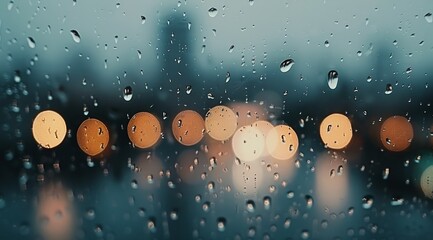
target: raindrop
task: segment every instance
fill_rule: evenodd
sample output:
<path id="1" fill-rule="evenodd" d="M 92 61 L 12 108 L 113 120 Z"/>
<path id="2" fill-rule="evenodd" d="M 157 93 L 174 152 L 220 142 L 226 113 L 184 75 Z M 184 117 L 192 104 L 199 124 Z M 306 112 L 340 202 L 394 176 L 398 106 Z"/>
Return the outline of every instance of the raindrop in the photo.
<path id="1" fill-rule="evenodd" d="M 231 77 L 230 72 L 228 72 L 227 71 L 226 76 L 225 82 L 228 83 L 229 82 Z"/>
<path id="2" fill-rule="evenodd" d="M 308 230 L 302 230 L 301 237 L 303 239 L 308 239 L 310 236 L 310 234 Z"/>
<path id="3" fill-rule="evenodd" d="M 280 71 L 283 72 L 287 72 L 291 69 L 294 64 L 295 63 L 293 59 L 287 59 L 282 62 L 281 61 L 280 67 Z"/>
<path id="4" fill-rule="evenodd" d="M 388 179 L 390 171 L 389 172 L 389 168 L 385 168 L 383 171 L 383 178 L 384 180 Z"/>
<path id="5" fill-rule="evenodd" d="M 28 37 L 27 40 L 28 46 L 31 48 L 35 48 L 36 44 L 34 39 L 32 37 Z"/>
<path id="6" fill-rule="evenodd" d="M 79 31 L 73 30 L 70 31 L 72 37 L 74 41 L 74 42 L 79 43 L 81 40 L 80 34 L 77 32 Z"/>
<path id="7" fill-rule="evenodd" d="M 362 207 L 365 209 L 370 209 L 372 207 L 373 203 L 373 197 L 369 195 L 367 195 L 363 197 L 362 200 Z"/>
<path id="8" fill-rule="evenodd" d="M 329 47 L 330 44 L 328 40 L 327 39 L 324 43 L 325 48 L 326 47 Z"/>
<path id="9" fill-rule="evenodd" d="M 313 204 L 313 199 L 310 195 L 306 195 L 305 197 L 307 209 L 308 207 L 309 209 L 312 208 Z"/>
<path id="10" fill-rule="evenodd" d="M 214 17 L 217 16 L 218 12 L 219 11 L 215 8 L 213 7 L 209 9 L 208 12 L 208 13 L 210 17 Z"/>
<path id="11" fill-rule="evenodd" d="M 225 231 L 226 219 L 223 217 L 219 217 L 217 220 L 217 227 L 218 231 L 222 232 Z"/>
<path id="12" fill-rule="evenodd" d="M 372 81 L 372 77 L 370 76 L 367 77 L 367 82 L 371 82 Z"/>
<path id="13" fill-rule="evenodd" d="M 9 11 L 13 8 L 14 2 L 15 1 L 10 1 L 7 7 L 7 8 Z"/>
<path id="14" fill-rule="evenodd" d="M 406 70 L 406 74 L 408 74 L 412 72 L 412 68 L 410 67 L 409 66 Z"/>
<path id="15" fill-rule="evenodd" d="M 338 75 L 337 71 L 333 70 L 331 70 L 330 72 L 329 70 L 328 77 L 328 85 L 330 89 L 335 89 L 337 87 L 338 81 Z"/>
<path id="16" fill-rule="evenodd" d="M 212 181 L 210 181 L 207 186 L 208 190 L 212 192 L 213 190 L 214 192 L 215 187 L 215 183 Z"/>
<path id="17" fill-rule="evenodd" d="M 433 17 L 432 13 L 427 13 L 427 15 L 426 13 L 424 17 L 425 19 L 428 23 L 432 23 L 433 21 Z"/>
<path id="18" fill-rule="evenodd" d="M 131 183 L 131 188 L 133 189 L 137 189 L 138 188 L 138 184 L 137 180 L 132 180 Z"/>
<path id="19" fill-rule="evenodd" d="M 251 213 L 255 211 L 255 204 L 253 200 L 247 200 L 246 205 L 246 207 L 247 211 Z"/>
<path id="20" fill-rule="evenodd" d="M 130 101 L 132 99 L 133 95 L 132 88 L 130 86 L 126 86 L 128 87 L 125 87 L 123 93 L 123 97 L 125 101 Z"/>
<path id="21" fill-rule="evenodd" d="M 229 49 L 229 53 L 233 52 L 234 48 L 234 45 L 231 45 Z"/>
<path id="22" fill-rule="evenodd" d="M 284 222 L 284 228 L 286 228 L 286 229 L 290 227 L 291 223 L 291 219 L 287 218 L 286 218 Z"/>
<path id="23" fill-rule="evenodd" d="M 156 232 L 156 225 L 155 220 L 154 218 L 150 218 L 148 221 L 147 226 L 150 232 Z"/>
<path id="24" fill-rule="evenodd" d="M 399 206 L 403 205 L 404 201 L 404 199 L 402 198 L 397 198 L 393 197 L 391 203 L 392 206 Z"/>
<path id="25" fill-rule="evenodd" d="M 95 218 L 95 210 L 91 208 L 87 210 L 86 215 L 87 219 L 92 220 Z"/>
<path id="26" fill-rule="evenodd" d="M 170 219 L 174 221 L 179 219 L 178 218 L 177 210 L 174 210 L 170 212 Z"/>
<path id="27" fill-rule="evenodd" d="M 393 90 L 393 88 L 391 84 L 387 84 L 386 86 L 385 93 L 387 95 L 391 94 Z"/>
<path id="28" fill-rule="evenodd" d="M 270 209 L 271 205 L 271 198 L 268 196 L 267 196 L 263 198 L 263 201 L 264 207 L 266 210 Z"/>
<path id="29" fill-rule="evenodd" d="M 15 72 L 14 81 L 17 83 L 21 82 L 21 75 L 19 70 L 18 70 L 16 71 Z"/>
<path id="30" fill-rule="evenodd" d="M 186 88 L 186 94 L 190 95 L 188 94 L 190 94 L 192 90 L 192 86 L 191 85 L 187 85 Z"/>

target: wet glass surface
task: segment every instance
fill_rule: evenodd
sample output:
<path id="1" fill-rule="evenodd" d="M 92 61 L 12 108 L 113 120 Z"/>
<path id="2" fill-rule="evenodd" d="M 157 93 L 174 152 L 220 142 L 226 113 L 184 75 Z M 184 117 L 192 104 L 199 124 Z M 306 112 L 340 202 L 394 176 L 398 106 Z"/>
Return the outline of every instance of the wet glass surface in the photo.
<path id="1" fill-rule="evenodd" d="M 433 234 L 433 129 L 432 89 L 433 35 L 433 4 L 428 0 L 411 2 L 389 1 L 242 1 L 8 1 L 0 2 L 0 239 L 396 239 L 427 238 Z"/>

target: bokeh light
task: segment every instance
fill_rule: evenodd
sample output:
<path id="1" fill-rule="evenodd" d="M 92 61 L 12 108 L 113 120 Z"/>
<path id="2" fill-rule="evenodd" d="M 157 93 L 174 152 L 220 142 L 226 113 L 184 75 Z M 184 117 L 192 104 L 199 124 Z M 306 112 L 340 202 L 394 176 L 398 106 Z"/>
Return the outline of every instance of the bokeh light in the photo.
<path id="1" fill-rule="evenodd" d="M 320 135 L 322 140 L 326 147 L 333 149 L 341 149 L 347 146 L 350 142 L 353 136 L 351 123 L 349 119 L 344 115 L 335 113 L 328 116 L 321 122 L 320 129 Z"/>
<path id="2" fill-rule="evenodd" d="M 326 208 L 331 210 L 329 211 L 339 211 L 343 210 L 347 208 L 349 187 L 348 178 L 347 164 L 344 158 L 336 154 L 331 155 L 327 153 L 322 153 L 317 157 L 317 161 L 315 169 L 316 174 L 315 183 L 315 188 L 317 195 L 317 202 L 320 208 Z"/>
<path id="3" fill-rule="evenodd" d="M 206 157 L 204 153 L 200 151 L 198 151 L 191 149 L 187 149 L 180 153 L 177 159 L 175 166 L 176 171 L 179 176 L 181 181 L 190 184 L 196 184 L 204 180 L 207 175 L 207 168 Z"/>
<path id="4" fill-rule="evenodd" d="M 66 135 L 67 129 L 65 121 L 61 115 L 56 112 L 50 110 L 46 110 L 39 113 L 35 118 L 33 122 L 32 129 L 33 136 L 37 143 L 44 148 L 49 148 L 47 149 L 53 148 L 59 145 L 64 139 Z"/>
<path id="5" fill-rule="evenodd" d="M 260 191 L 263 184 L 264 172 L 260 162 L 256 161 L 254 162 L 245 162 L 239 163 L 237 162 L 233 163 L 232 170 L 233 185 L 238 192 L 243 196 L 255 196 Z"/>
<path id="6" fill-rule="evenodd" d="M 421 176 L 420 182 L 421 188 L 425 196 L 431 199 L 433 199 L 433 166 L 428 166 L 423 172 Z"/>
<path id="7" fill-rule="evenodd" d="M 176 140 L 183 145 L 187 146 L 191 146 L 196 144 L 201 141 L 203 137 L 205 129 L 204 122 L 203 118 L 197 112 L 190 110 L 185 110 L 180 112 L 179 112 L 173 120 L 172 125 L 172 132 Z"/>
<path id="8" fill-rule="evenodd" d="M 161 160 L 157 157 L 155 153 L 151 152 L 143 153 L 139 155 L 136 159 L 134 163 L 135 165 L 134 174 L 139 188 L 146 189 L 157 189 L 160 187 L 161 179 L 163 171 L 163 166 Z"/>
<path id="9" fill-rule="evenodd" d="M 297 152 L 299 146 L 299 142 L 298 137 L 295 131 L 290 127 L 286 125 L 278 125 L 271 129 L 268 134 L 266 138 L 266 146 L 268 151 L 271 156 L 279 160 L 287 160 L 293 157 Z"/>
<path id="10" fill-rule="evenodd" d="M 260 130 L 265 140 L 265 146 L 262 153 L 262 157 L 265 157 L 269 155 L 268 148 L 267 150 L 266 143 L 266 139 L 269 133 L 273 128 L 274 126 L 269 122 L 264 120 L 261 120 L 254 122 L 252 125 Z"/>
<path id="11" fill-rule="evenodd" d="M 267 118 L 263 106 L 259 106 L 258 104 L 252 103 L 230 103 L 229 108 L 233 110 L 237 116 L 237 126 L 238 128 L 243 126 L 250 125 L 255 122 L 259 120 L 266 120 Z"/>
<path id="12" fill-rule="evenodd" d="M 72 235 L 74 227 L 74 213 L 72 200 L 68 191 L 59 183 L 49 184 L 42 187 L 39 192 L 37 202 L 36 216 L 35 220 L 39 231 L 43 238 L 47 240 L 64 240 L 73 239 Z"/>
<path id="13" fill-rule="evenodd" d="M 380 137 L 382 144 L 386 149 L 390 151 L 397 152 L 403 151 L 409 147 L 412 141 L 414 135 L 412 125 L 405 117 L 399 116 L 392 116 L 384 121 L 381 127 L 380 133 Z"/>
<path id="14" fill-rule="evenodd" d="M 81 150 L 85 153 L 90 156 L 95 156 L 101 153 L 106 149 L 109 142 L 109 138 L 110 138 L 108 129 L 104 123 L 96 119 L 91 118 L 82 122 L 77 131 L 77 142 Z"/>
<path id="15" fill-rule="evenodd" d="M 149 148 L 153 146 L 157 143 L 160 138 L 161 134 L 161 126 L 159 121 L 153 114 L 146 112 L 139 112 L 134 115 L 130 120 L 128 124 L 127 129 L 128 136 L 131 141 L 133 145 L 139 148 Z"/>
<path id="16" fill-rule="evenodd" d="M 263 150 L 265 146 L 265 138 L 263 134 L 260 129 L 252 125 L 248 125 L 242 127 L 237 130 L 233 136 L 232 141 L 233 152 L 240 160 L 250 162 L 248 161 L 253 161 L 257 159 L 262 156 Z"/>
<path id="17" fill-rule="evenodd" d="M 205 122 L 206 132 L 213 138 L 217 140 L 223 141 L 229 139 L 233 135 L 237 128 L 237 117 L 233 110 L 225 106 L 216 106 L 210 109 L 207 113 L 205 118 Z"/>

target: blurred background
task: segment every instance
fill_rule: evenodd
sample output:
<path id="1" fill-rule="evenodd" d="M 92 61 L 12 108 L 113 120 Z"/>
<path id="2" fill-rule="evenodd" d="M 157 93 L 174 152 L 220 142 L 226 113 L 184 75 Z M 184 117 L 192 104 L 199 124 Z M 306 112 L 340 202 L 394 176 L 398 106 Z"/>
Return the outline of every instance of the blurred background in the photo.
<path id="1" fill-rule="evenodd" d="M 431 236 L 433 177 L 433 129 L 432 89 L 433 79 L 433 4 L 428 0 L 411 2 L 370 0 L 354 2 L 340 0 L 308 1 L 297 0 L 279 1 L 245 0 L 241 1 L 35 1 L 8 1 L 0 2 L 0 137 L 0 239 L 404 239 Z M 215 141 L 206 134 L 198 144 L 191 146 L 180 145 L 173 136 L 171 126 L 176 114 L 187 109 L 197 111 L 203 118 L 209 109 L 218 105 L 228 106 L 238 115 L 238 127 L 260 120 L 291 126 L 299 138 L 299 149 L 293 158 L 283 161 L 268 156 L 246 163 L 237 159 L 231 142 Z M 67 137 L 58 147 L 50 149 L 41 148 L 32 136 L 32 123 L 37 114 L 45 110 L 57 111 L 67 123 Z M 150 149 L 140 149 L 131 144 L 126 129 L 131 116 L 140 111 L 150 112 L 159 119 L 162 129 L 161 140 Z M 109 144 L 102 157 L 88 157 L 78 146 L 76 132 L 81 123 L 88 118 L 96 118 L 105 123 L 110 133 Z M 350 144 L 339 150 L 328 149 L 322 141 L 319 128 L 323 119 L 331 113 L 340 113 L 350 118 L 353 134 Z M 395 114 L 409 119 L 413 132 L 409 147 L 399 152 L 390 151 L 380 138 L 380 130 L 384 121 Z M 398 136 L 401 127 L 393 129 Z"/>

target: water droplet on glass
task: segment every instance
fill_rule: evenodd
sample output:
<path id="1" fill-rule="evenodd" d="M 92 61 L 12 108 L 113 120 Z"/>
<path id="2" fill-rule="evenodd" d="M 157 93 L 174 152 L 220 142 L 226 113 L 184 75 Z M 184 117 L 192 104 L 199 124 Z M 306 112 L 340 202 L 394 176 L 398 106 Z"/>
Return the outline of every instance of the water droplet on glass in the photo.
<path id="1" fill-rule="evenodd" d="M 307 208 L 311 208 L 313 205 L 313 199 L 310 195 L 306 195 L 305 197 L 306 203 Z"/>
<path id="2" fill-rule="evenodd" d="M 188 94 L 190 94 L 192 90 L 192 86 L 191 85 L 187 85 L 186 88 L 186 94 L 190 95 Z"/>
<path id="3" fill-rule="evenodd" d="M 16 71 L 15 72 L 14 81 L 17 83 L 21 82 L 21 75 L 19 70 L 18 70 Z"/>
<path id="4" fill-rule="evenodd" d="M 268 196 L 267 196 L 263 198 L 263 203 L 264 207 L 266 210 L 270 209 L 271 205 L 271 198 Z"/>
<path id="5" fill-rule="evenodd" d="M 426 13 L 424 17 L 425 19 L 428 23 L 432 23 L 433 21 L 433 17 L 432 13 L 427 13 L 427 15 Z"/>
<path id="6" fill-rule="evenodd" d="M 132 180 L 131 183 L 131 188 L 136 189 L 138 188 L 138 184 L 137 180 Z"/>
<path id="7" fill-rule="evenodd" d="M 412 72 L 412 68 L 410 67 L 409 66 L 406 70 L 406 74 L 408 74 Z"/>
<path id="8" fill-rule="evenodd" d="M 9 11 L 13 8 L 14 2 L 15 1 L 10 1 L 7 7 L 7 8 Z"/>
<path id="9" fill-rule="evenodd" d="M 155 219 L 151 218 L 148 220 L 147 226 L 150 232 L 156 232 L 156 226 Z"/>
<path id="10" fill-rule="evenodd" d="M 301 238 L 304 239 L 308 239 L 310 236 L 310 234 L 308 230 L 302 230 L 301 234 Z"/>
<path id="11" fill-rule="evenodd" d="M 73 30 L 70 31 L 72 37 L 74 41 L 74 42 L 79 43 L 81 40 L 80 34 L 77 32 L 79 31 Z"/>
<path id="12" fill-rule="evenodd" d="M 174 210 L 170 212 L 170 219 L 174 221 L 178 219 L 178 217 L 177 210 Z"/>
<path id="13" fill-rule="evenodd" d="M 34 39 L 32 37 L 28 37 L 27 40 L 28 46 L 31 48 L 35 48 L 36 44 Z"/>
<path id="14" fill-rule="evenodd" d="M 329 41 L 327 39 L 324 43 L 325 48 L 326 47 L 329 47 L 330 45 Z"/>
<path id="15" fill-rule="evenodd" d="M 231 45 L 229 49 L 229 53 L 232 53 L 234 49 L 234 45 Z"/>
<path id="16" fill-rule="evenodd" d="M 208 13 L 210 17 L 214 17 L 218 14 L 218 10 L 215 8 L 213 7 L 209 9 L 208 12 Z"/>
<path id="17" fill-rule="evenodd" d="M 247 200 L 246 205 L 246 207 L 247 211 L 251 213 L 255 211 L 255 204 L 253 200 Z"/>
<path id="18" fill-rule="evenodd" d="M 328 77 L 328 85 L 330 89 L 335 89 L 337 87 L 338 81 L 338 75 L 337 71 L 333 70 L 331 70 L 330 72 L 329 70 Z"/>
<path id="19" fill-rule="evenodd" d="M 219 217 L 217 220 L 217 227 L 218 231 L 222 232 L 225 231 L 226 219 L 223 217 Z"/>
<path id="20" fill-rule="evenodd" d="M 372 77 L 370 76 L 367 77 L 367 82 L 371 82 L 372 81 Z"/>
<path id="21" fill-rule="evenodd" d="M 362 200 L 362 207 L 365 209 L 370 209 L 372 207 L 373 203 L 373 197 L 369 195 L 367 195 L 363 197 Z"/>
<path id="22" fill-rule="evenodd" d="M 284 228 L 286 228 L 286 229 L 290 227 L 291 223 L 291 219 L 287 218 L 286 218 L 284 222 Z"/>
<path id="23" fill-rule="evenodd" d="M 393 197 L 391 201 L 391 205 L 394 206 L 399 206 L 403 205 L 404 201 L 404 199 L 402 198 L 397 198 Z"/>
<path id="24" fill-rule="evenodd" d="M 283 72 L 287 72 L 291 69 L 294 64 L 295 63 L 293 59 L 287 59 L 282 62 L 281 61 L 280 67 L 280 71 Z"/>
<path id="25" fill-rule="evenodd" d="M 383 178 L 385 181 L 388 177 L 390 172 L 389 169 L 390 168 L 385 168 L 383 171 Z"/>
<path id="26" fill-rule="evenodd" d="M 132 88 L 129 86 L 125 87 L 125 88 L 123 92 L 123 97 L 125 101 L 130 101 L 132 99 L 133 95 Z"/>
<path id="27" fill-rule="evenodd" d="M 225 82 L 228 83 L 230 81 L 231 75 L 230 77 L 230 72 L 228 72 L 227 71 L 226 76 Z"/>
<path id="28" fill-rule="evenodd" d="M 393 88 L 391 84 L 386 84 L 385 93 L 387 95 L 391 94 L 393 90 Z"/>

